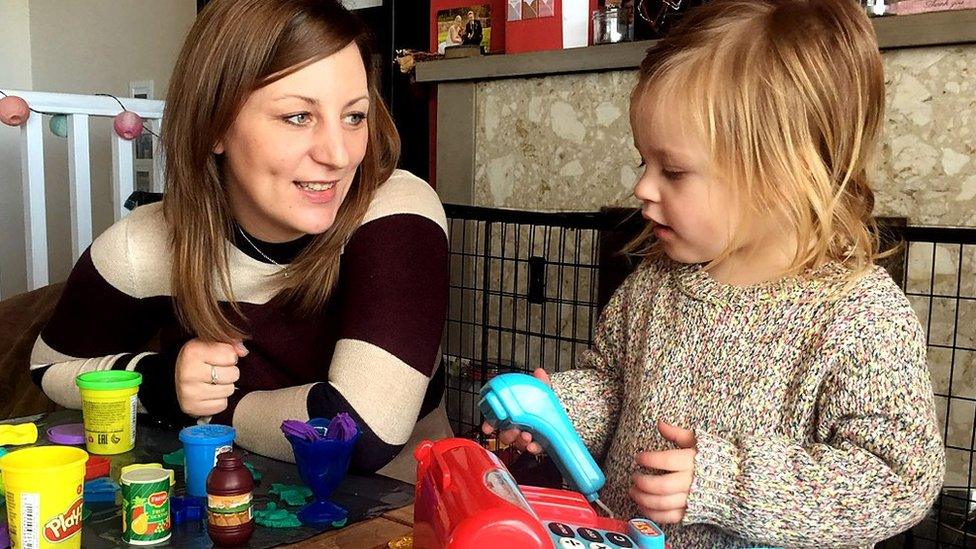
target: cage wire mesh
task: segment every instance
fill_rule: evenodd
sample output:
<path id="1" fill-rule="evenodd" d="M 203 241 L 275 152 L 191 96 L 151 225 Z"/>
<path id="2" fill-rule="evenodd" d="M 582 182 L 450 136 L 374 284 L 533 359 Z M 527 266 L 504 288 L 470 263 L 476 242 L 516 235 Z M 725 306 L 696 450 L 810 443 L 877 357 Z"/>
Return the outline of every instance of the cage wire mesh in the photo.
<path id="1" fill-rule="evenodd" d="M 598 313 L 599 230 L 607 224 L 608 218 L 600 214 L 553 214 L 499 210 L 460 206 L 447 206 L 451 249 L 451 272 L 450 305 L 443 343 L 445 378 L 445 403 L 455 434 L 480 439 L 479 426 L 478 393 L 484 381 L 500 373 L 515 371 L 529 372 L 537 366 L 551 371 L 562 371 L 572 367 L 577 357 L 592 341 Z"/>
<path id="2" fill-rule="evenodd" d="M 927 359 L 935 394 L 936 409 L 946 449 L 946 473 L 943 490 L 927 518 L 906 536 L 906 545 L 914 547 L 976 547 L 976 476 L 974 472 L 974 449 L 976 445 L 976 370 L 976 229 L 905 227 L 904 231 L 905 247 L 903 287 L 925 330 L 927 342 Z"/>

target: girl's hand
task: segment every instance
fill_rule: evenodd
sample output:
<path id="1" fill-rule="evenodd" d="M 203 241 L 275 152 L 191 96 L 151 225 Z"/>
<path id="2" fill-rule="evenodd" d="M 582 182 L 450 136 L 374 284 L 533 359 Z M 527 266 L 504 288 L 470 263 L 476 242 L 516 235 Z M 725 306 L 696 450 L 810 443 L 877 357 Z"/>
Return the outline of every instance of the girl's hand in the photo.
<path id="1" fill-rule="evenodd" d="M 532 454 L 540 454 L 544 451 L 539 444 L 533 441 L 531 433 L 522 431 L 516 428 L 511 428 L 500 432 L 498 435 L 498 440 L 501 444 L 512 445 L 523 451 L 527 451 Z M 538 368 L 533 372 L 533 376 L 551 386 L 551 383 L 548 375 L 543 368 Z M 486 422 L 482 422 L 482 432 L 487 435 L 491 435 L 495 430 Z"/>
<path id="2" fill-rule="evenodd" d="M 690 490 L 694 476 L 694 463 L 697 452 L 697 441 L 693 431 L 674 426 L 658 420 L 658 428 L 662 436 L 676 445 L 678 449 L 638 453 L 635 459 L 638 464 L 647 469 L 664 471 L 664 474 L 647 474 L 635 473 L 629 495 L 638 507 L 642 515 L 658 523 L 678 523 L 684 518 Z"/>
<path id="3" fill-rule="evenodd" d="M 208 342 L 198 339 L 192 339 L 182 346 L 176 362 L 175 377 L 177 398 L 181 408 L 185 413 L 193 417 L 212 416 L 226 409 L 228 405 L 228 398 L 236 390 L 234 383 L 240 378 L 240 371 L 236 365 L 239 358 L 247 355 L 248 351 L 239 340 L 232 344 L 224 343 Z"/>

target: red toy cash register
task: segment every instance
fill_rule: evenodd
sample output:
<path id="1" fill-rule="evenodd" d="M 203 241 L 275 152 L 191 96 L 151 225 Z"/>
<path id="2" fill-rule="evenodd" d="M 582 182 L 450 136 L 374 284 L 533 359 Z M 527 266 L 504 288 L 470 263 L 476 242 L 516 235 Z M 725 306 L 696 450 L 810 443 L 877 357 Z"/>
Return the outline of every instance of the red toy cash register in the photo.
<path id="1" fill-rule="evenodd" d="M 424 441 L 414 450 L 418 462 L 414 524 L 414 547 L 421 549 L 445 548 L 464 549 L 499 547 L 510 549 L 662 549 L 666 547 L 664 535 L 655 523 L 645 519 L 624 521 L 598 516 L 584 496 L 572 491 L 517 485 L 505 466 L 494 455 L 470 439 L 451 438 L 435 442 Z"/>

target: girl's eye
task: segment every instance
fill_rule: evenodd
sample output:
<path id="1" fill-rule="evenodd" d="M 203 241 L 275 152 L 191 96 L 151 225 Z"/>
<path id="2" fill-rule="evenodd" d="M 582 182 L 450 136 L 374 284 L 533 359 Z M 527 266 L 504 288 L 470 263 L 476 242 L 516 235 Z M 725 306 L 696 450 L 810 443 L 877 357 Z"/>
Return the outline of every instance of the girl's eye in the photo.
<path id="1" fill-rule="evenodd" d="M 298 114 L 291 115 L 284 118 L 284 121 L 290 124 L 298 126 L 302 126 L 306 125 L 310 122 L 311 118 L 309 113 L 296 113 Z"/>
<path id="2" fill-rule="evenodd" d="M 638 164 L 638 168 L 645 168 L 646 166 L 646 160 L 645 162 L 642 158 Z"/>
<path id="3" fill-rule="evenodd" d="M 679 180 L 685 176 L 686 172 L 673 170 L 663 170 L 663 174 L 667 179 L 672 180 Z"/>
<path id="4" fill-rule="evenodd" d="M 366 113 L 360 112 L 350 114 L 345 117 L 345 122 L 353 126 L 358 126 L 362 124 L 367 118 Z"/>

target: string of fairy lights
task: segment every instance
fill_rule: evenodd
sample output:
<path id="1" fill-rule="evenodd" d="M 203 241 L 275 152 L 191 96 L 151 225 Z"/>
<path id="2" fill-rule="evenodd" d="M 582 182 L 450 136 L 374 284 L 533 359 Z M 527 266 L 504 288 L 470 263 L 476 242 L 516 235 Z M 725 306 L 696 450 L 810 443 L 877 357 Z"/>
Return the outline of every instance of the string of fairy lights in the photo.
<path id="1" fill-rule="evenodd" d="M 51 133 L 66 139 L 68 130 L 67 115 L 60 113 L 50 113 L 39 111 L 30 107 L 26 100 L 16 95 L 10 95 L 0 91 L 0 120 L 3 124 L 14 127 L 19 127 L 26 123 L 33 112 L 39 115 L 50 116 L 49 127 Z M 122 109 L 113 119 L 113 128 L 116 134 L 127 140 L 133 140 L 140 136 L 145 131 L 159 138 L 156 133 L 146 126 L 142 117 L 134 112 L 127 110 L 119 98 L 113 95 L 105 93 L 95 93 L 96 96 L 110 97 L 116 101 Z"/>

